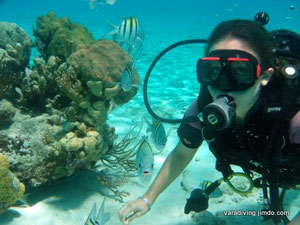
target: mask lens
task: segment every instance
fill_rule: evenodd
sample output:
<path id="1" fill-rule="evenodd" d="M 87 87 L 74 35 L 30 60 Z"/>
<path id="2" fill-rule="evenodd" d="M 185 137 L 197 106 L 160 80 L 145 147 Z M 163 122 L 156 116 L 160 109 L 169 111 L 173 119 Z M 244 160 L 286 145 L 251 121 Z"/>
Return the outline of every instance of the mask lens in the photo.
<path id="1" fill-rule="evenodd" d="M 200 66 L 199 70 L 202 81 L 206 82 L 210 82 L 216 80 L 221 71 L 221 67 L 222 69 L 220 62 L 215 60 L 202 60 Z"/>
<path id="2" fill-rule="evenodd" d="M 211 86 L 216 89 L 220 89 L 224 91 L 239 91 L 244 90 L 254 85 L 255 81 L 260 74 L 260 66 L 256 58 L 252 55 L 247 52 L 238 50 L 214 50 L 206 57 L 200 59 L 197 63 L 197 78 L 200 83 L 204 83 Z"/>
<path id="3" fill-rule="evenodd" d="M 252 85 L 255 80 L 255 72 L 253 66 L 251 62 L 237 61 L 231 63 L 231 72 L 234 79 L 237 85 Z"/>

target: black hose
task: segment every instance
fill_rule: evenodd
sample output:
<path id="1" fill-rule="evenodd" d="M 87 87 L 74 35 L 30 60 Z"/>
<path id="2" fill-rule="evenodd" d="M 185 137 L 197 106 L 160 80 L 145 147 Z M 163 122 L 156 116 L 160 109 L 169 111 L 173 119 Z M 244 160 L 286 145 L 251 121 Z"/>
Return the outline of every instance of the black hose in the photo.
<path id="1" fill-rule="evenodd" d="M 183 119 L 169 119 L 163 118 L 157 115 L 151 108 L 148 100 L 147 89 L 148 81 L 151 73 L 154 67 L 159 60 L 164 55 L 169 51 L 179 46 L 187 44 L 192 44 L 199 43 L 203 44 L 207 43 L 207 40 L 203 39 L 189 39 L 191 40 L 186 40 L 175 43 L 171 45 L 158 54 L 148 69 L 144 79 L 143 89 L 143 93 L 144 101 L 146 107 L 149 113 L 153 118 L 161 121 L 167 123 L 179 123 L 183 121 Z M 194 117 L 190 117 L 187 121 L 191 122 L 196 121 L 198 120 L 196 116 Z"/>

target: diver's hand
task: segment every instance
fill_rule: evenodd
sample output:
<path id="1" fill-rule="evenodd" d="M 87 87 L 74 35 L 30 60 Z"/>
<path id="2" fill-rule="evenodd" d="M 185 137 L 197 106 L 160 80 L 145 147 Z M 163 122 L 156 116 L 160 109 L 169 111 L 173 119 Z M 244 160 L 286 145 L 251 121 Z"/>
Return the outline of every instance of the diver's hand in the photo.
<path id="1" fill-rule="evenodd" d="M 274 73 L 274 68 L 269 68 L 265 71 L 264 72 L 262 76 L 261 84 L 262 86 L 266 86 Z"/>
<path id="2" fill-rule="evenodd" d="M 139 198 L 128 202 L 120 209 L 118 214 L 119 216 L 120 221 L 124 224 L 122 225 L 128 225 L 130 221 L 131 221 L 134 219 L 143 215 L 149 211 L 149 207 L 148 206 L 144 201 L 143 199 Z"/>

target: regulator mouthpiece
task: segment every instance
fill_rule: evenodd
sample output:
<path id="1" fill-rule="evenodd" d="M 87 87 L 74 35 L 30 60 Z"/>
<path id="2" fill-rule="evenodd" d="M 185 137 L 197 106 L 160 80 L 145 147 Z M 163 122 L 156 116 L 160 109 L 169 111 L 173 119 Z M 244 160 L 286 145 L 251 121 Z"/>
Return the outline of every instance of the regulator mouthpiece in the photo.
<path id="1" fill-rule="evenodd" d="M 227 95 L 219 95 L 215 101 L 209 104 L 203 109 L 202 116 L 202 120 L 204 124 L 204 127 L 213 130 L 220 130 L 224 129 L 228 127 L 232 124 L 233 119 L 235 116 L 235 110 L 236 106 L 232 97 Z"/>

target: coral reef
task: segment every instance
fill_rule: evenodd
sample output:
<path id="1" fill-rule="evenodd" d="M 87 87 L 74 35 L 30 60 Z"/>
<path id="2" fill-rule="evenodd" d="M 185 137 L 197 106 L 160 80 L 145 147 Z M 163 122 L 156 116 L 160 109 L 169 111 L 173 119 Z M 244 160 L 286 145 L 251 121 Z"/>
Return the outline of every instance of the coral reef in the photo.
<path id="1" fill-rule="evenodd" d="M 106 123 L 107 115 L 118 105 L 126 103 L 137 93 L 136 88 L 126 93 L 121 90 L 119 83 L 126 66 L 132 62 L 130 56 L 115 43 L 107 40 L 94 41 L 91 34 L 83 27 L 73 23 L 66 18 L 56 18 L 54 13 L 49 13 L 37 19 L 37 28 L 34 32 L 38 46 L 43 58 L 37 57 L 33 59 L 33 66 L 29 67 L 28 63 L 22 66 L 23 71 L 17 73 L 20 78 L 13 87 L 11 97 L 1 101 L 0 108 L 0 151 L 10 162 L 9 169 L 18 177 L 20 181 L 30 186 L 38 186 L 56 179 L 72 175 L 76 171 L 80 169 L 92 170 L 98 162 L 103 162 L 106 167 L 115 168 L 122 167 L 127 172 L 131 172 L 135 162 L 129 158 L 133 156 L 133 150 L 126 151 L 127 143 L 130 139 L 117 144 L 115 130 Z M 138 83 L 140 79 L 135 69 L 134 74 L 134 82 Z M 1 85 L 1 77 L 7 77 L 0 72 L 0 87 Z M 5 84 L 12 84 L 9 78 Z M 9 128 L 1 123 L 9 123 Z M 61 38 L 67 39 L 62 42 Z M 13 42 L 10 46 L 15 46 Z"/>
<path id="2" fill-rule="evenodd" d="M 97 42 L 87 49 L 81 49 L 72 54 L 58 69 L 58 73 L 57 82 L 62 91 L 84 112 L 82 120 L 88 124 L 95 126 L 97 130 L 101 129 L 102 124 L 106 121 L 106 116 L 116 105 L 125 103 L 131 99 L 136 94 L 137 90 L 133 88 L 130 92 L 126 92 L 121 91 L 120 85 L 116 83 L 120 81 L 126 65 L 131 62 L 130 56 L 125 52 L 114 42 L 103 39 Z M 139 81 L 138 75 L 136 71 L 135 75 L 135 79 Z M 72 111 L 78 111 L 78 109 L 73 109 Z"/>
<path id="3" fill-rule="evenodd" d="M 58 57 L 54 56 L 50 56 L 46 64 L 42 58 L 33 58 L 34 67 L 30 69 L 27 67 L 25 71 L 26 75 L 23 79 L 19 91 L 19 95 L 17 101 L 21 106 L 27 110 L 31 108 L 31 111 L 45 111 L 45 108 L 49 101 L 56 98 L 60 98 L 59 93 L 59 89 L 55 80 L 57 76 L 57 69 L 62 61 Z M 67 104 L 69 100 L 65 99 L 61 99 L 60 104 Z M 58 105 L 55 106 L 59 107 Z"/>
<path id="4" fill-rule="evenodd" d="M 4 99 L 3 99 L 1 100 L 0 101 L 0 124 L 4 124 L 10 122 L 13 117 L 14 117 L 16 110 L 12 104 L 8 101 Z"/>
<path id="5" fill-rule="evenodd" d="M 32 45 L 30 37 L 26 34 L 24 30 L 14 23 L 4 22 L 0 22 L 0 98 L 2 98 L 6 95 L 10 95 L 13 90 L 13 86 L 19 82 L 22 78 L 24 74 L 24 70 L 28 63 L 30 58 L 30 52 Z"/>
<path id="6" fill-rule="evenodd" d="M 24 69 L 27 65 L 29 61 L 30 57 L 30 52 L 32 45 L 31 39 L 27 33 L 20 27 L 14 23 L 4 22 L 0 22 L 0 38 L 1 58 L 3 63 L 7 61 L 7 65 L 12 65 L 17 67 L 9 69 L 14 69 L 18 71 Z M 3 61 L 2 57 L 9 57 Z"/>
<path id="7" fill-rule="evenodd" d="M 61 18 L 57 18 L 54 12 L 49 12 L 47 15 L 37 18 L 37 27 L 34 31 L 34 35 L 36 38 L 36 43 L 39 50 L 43 56 L 46 60 L 52 55 L 56 56 L 63 60 L 66 60 L 68 56 L 80 48 L 87 46 L 89 46 L 94 43 L 93 35 L 84 27 L 75 23 L 72 23 L 69 19 L 65 17 Z"/>
<path id="8" fill-rule="evenodd" d="M 19 198 L 23 195 L 25 191 L 25 187 L 23 183 L 20 183 L 18 179 L 9 169 L 9 162 L 7 158 L 3 156 L 0 152 L 0 178 L 1 176 L 0 183 L 0 206 L 1 204 L 0 213 L 2 213 L 3 212 L 14 204 L 17 200 Z"/>
<path id="9" fill-rule="evenodd" d="M 24 115 L 17 110 L 14 123 L 11 125 L 9 130 L 0 130 L 0 152 L 10 160 L 10 168 L 18 178 L 31 186 L 38 186 L 49 181 L 72 175 L 78 168 L 88 169 L 92 169 L 95 164 L 99 159 L 103 158 L 109 149 L 112 150 L 113 137 L 115 139 L 114 130 L 106 125 L 104 129 L 105 133 L 105 139 L 99 132 L 91 130 L 82 123 L 74 122 L 69 122 L 56 115 L 49 116 L 48 114 L 32 117 L 28 115 Z"/>

